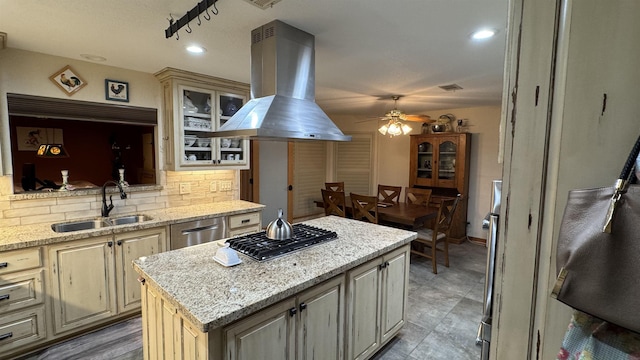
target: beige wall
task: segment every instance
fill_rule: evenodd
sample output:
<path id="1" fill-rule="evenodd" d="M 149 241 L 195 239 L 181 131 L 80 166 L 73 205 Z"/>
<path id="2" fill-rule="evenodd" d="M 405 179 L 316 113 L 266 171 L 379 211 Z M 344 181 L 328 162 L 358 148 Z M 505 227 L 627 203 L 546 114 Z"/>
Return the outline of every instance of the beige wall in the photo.
<path id="1" fill-rule="evenodd" d="M 502 166 L 498 163 L 499 129 L 501 110 L 499 106 L 452 109 L 445 109 L 431 112 L 433 119 L 441 114 L 451 113 L 457 117 L 467 119 L 468 131 L 472 133 L 471 149 L 469 191 L 468 218 L 469 225 L 467 233 L 471 237 L 486 238 L 486 230 L 482 230 L 482 221 L 489 210 L 491 180 L 502 178 Z M 373 183 L 396 184 L 404 187 L 409 185 L 409 161 L 410 141 L 408 136 L 389 137 L 378 134 L 377 129 L 382 123 L 373 119 L 355 116 L 330 115 L 331 119 L 345 132 L 356 131 L 368 131 L 377 133 L 375 146 L 376 156 L 376 173 Z M 421 123 L 409 123 L 414 129 L 412 133 L 416 134 L 421 132 Z"/>
<path id="2" fill-rule="evenodd" d="M 159 110 L 156 139 L 162 138 L 162 101 L 160 84 L 152 74 L 134 71 L 83 61 L 12 49 L 0 50 L 0 147 L 2 155 L 2 168 L 4 176 L 0 176 L 0 226 L 19 225 L 63 221 L 100 215 L 101 196 L 93 195 L 66 197 L 52 197 L 44 199 L 32 199 L 17 195 L 13 195 L 12 170 L 10 151 L 6 94 L 13 93 L 106 103 L 117 105 L 123 104 L 105 100 L 104 79 L 122 80 L 129 83 L 129 92 L 130 102 L 125 105 L 155 108 Z M 121 200 L 114 195 L 114 209 L 112 214 L 138 212 L 166 207 L 239 199 L 239 170 L 221 170 L 174 172 L 157 169 L 158 182 L 163 189 L 143 192 L 132 192 L 127 200 Z M 70 98 L 49 80 L 49 76 L 62 68 L 69 64 L 88 84 Z M 223 180 L 232 180 L 232 191 L 217 191 L 220 187 L 217 182 Z M 179 190 L 179 183 L 190 183 L 191 193 L 180 195 Z M 162 152 L 156 151 L 157 164 L 163 164 Z M 216 182 L 216 191 L 211 193 L 211 182 Z"/>

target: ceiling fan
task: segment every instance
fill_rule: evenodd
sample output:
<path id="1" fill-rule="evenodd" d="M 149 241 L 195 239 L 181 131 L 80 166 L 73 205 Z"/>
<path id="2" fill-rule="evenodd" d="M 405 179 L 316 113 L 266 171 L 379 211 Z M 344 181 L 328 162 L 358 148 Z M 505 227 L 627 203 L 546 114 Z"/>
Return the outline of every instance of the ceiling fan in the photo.
<path id="1" fill-rule="evenodd" d="M 433 122 L 428 115 L 408 115 L 397 109 L 397 102 L 401 95 L 393 95 L 392 98 L 394 101 L 394 109 L 386 113 L 384 117 L 380 119 L 388 122 L 381 126 L 378 130 L 381 134 L 385 135 L 389 134 L 391 137 L 403 134 L 406 135 L 413 129 L 402 121 L 413 121 L 427 123 Z"/>

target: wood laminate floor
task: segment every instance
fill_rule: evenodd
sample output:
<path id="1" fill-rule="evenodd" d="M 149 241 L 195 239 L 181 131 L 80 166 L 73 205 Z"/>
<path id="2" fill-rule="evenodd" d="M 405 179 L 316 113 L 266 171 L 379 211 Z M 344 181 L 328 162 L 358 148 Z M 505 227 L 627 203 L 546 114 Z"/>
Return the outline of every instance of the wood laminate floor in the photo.
<path id="1" fill-rule="evenodd" d="M 438 265 L 438 275 L 431 273 L 431 261 L 412 254 L 409 284 L 408 321 L 399 334 L 384 347 L 373 359 L 378 360 L 423 360 L 454 359 L 459 360 L 480 358 L 480 348 L 475 343 L 482 312 L 486 258 L 486 247 L 465 241 L 462 245 L 450 245 L 450 268 Z M 20 360 L 143 360 L 140 316 L 126 321 L 92 333 L 61 343 L 37 353 L 20 358 Z"/>

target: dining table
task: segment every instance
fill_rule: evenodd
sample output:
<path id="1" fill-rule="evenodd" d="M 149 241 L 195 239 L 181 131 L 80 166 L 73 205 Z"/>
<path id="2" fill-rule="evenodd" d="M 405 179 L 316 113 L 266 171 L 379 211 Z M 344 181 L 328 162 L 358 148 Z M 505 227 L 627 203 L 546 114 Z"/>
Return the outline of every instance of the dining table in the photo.
<path id="1" fill-rule="evenodd" d="M 378 202 L 378 211 L 379 223 L 416 230 L 423 227 L 424 223 L 437 217 L 438 207 L 406 203 L 402 202 L 396 203 Z M 352 214 L 352 203 L 350 197 L 346 196 L 345 200 L 346 214 Z M 324 202 L 321 200 L 313 200 L 317 207 L 324 208 Z"/>

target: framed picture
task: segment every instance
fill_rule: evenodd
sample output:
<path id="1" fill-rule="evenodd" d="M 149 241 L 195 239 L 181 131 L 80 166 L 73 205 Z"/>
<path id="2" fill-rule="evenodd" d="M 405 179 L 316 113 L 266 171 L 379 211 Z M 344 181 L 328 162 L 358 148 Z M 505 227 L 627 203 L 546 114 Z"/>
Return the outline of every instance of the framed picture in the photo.
<path id="1" fill-rule="evenodd" d="M 76 72 L 68 65 L 66 66 L 49 77 L 50 80 L 54 83 L 64 92 L 70 97 L 81 89 L 87 84 L 85 80 Z"/>
<path id="2" fill-rule="evenodd" d="M 26 127 L 16 126 L 16 136 L 18 151 L 35 151 L 43 144 L 63 144 L 63 130 L 55 128 L 48 128 Z"/>
<path id="3" fill-rule="evenodd" d="M 129 90 L 127 82 L 119 81 L 115 80 L 105 79 L 105 88 L 106 100 L 129 102 Z"/>

